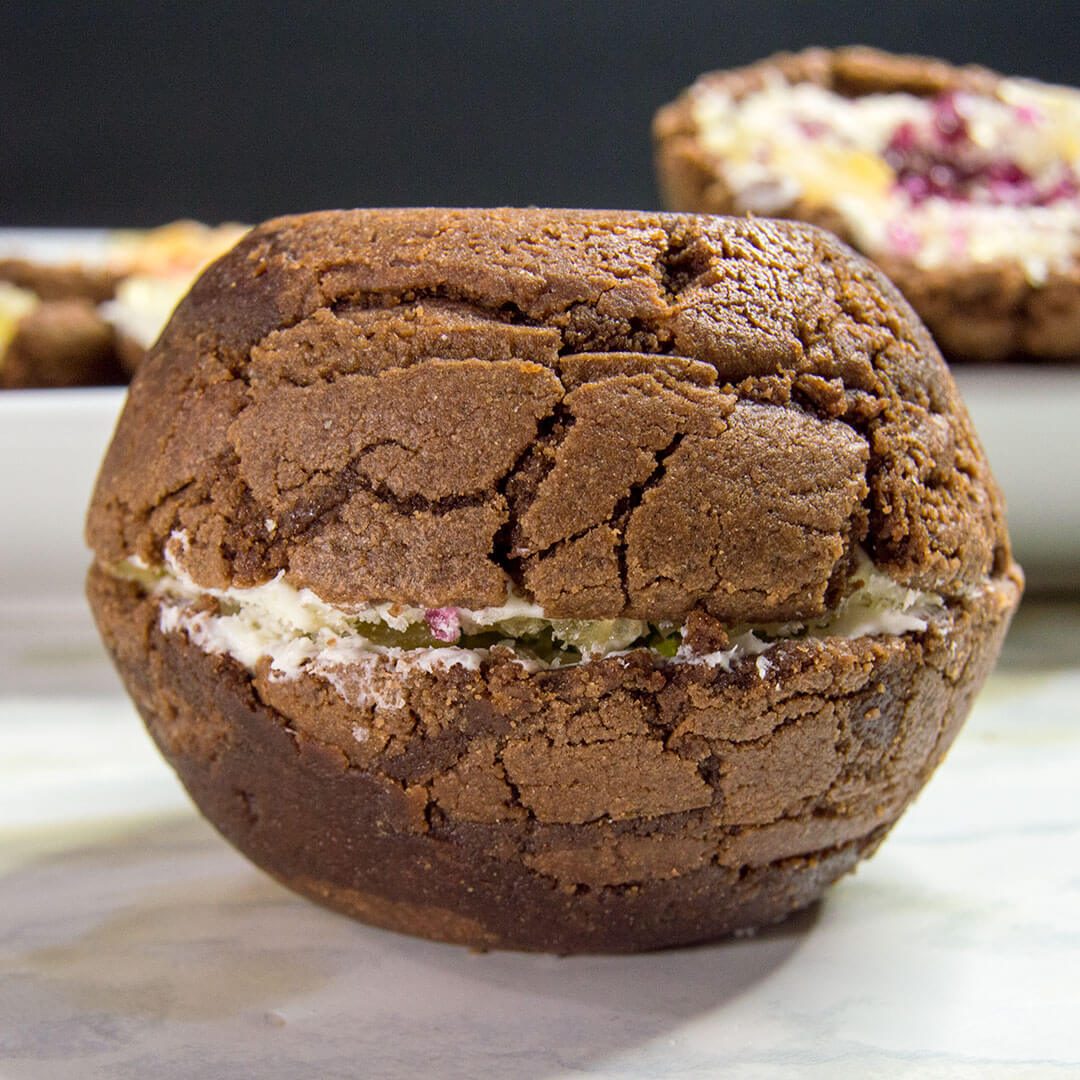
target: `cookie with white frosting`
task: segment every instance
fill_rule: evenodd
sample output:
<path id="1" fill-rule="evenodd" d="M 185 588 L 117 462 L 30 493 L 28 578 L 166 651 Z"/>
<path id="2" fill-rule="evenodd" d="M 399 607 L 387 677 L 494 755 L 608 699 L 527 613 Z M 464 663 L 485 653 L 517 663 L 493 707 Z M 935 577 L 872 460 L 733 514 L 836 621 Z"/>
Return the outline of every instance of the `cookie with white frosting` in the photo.
<path id="1" fill-rule="evenodd" d="M 119 230 L 107 235 L 97 250 L 79 260 L 48 261 L 23 257 L 0 257 L 0 388 L 53 388 L 126 383 L 199 272 L 240 238 L 246 227 L 230 224 L 213 227 L 190 221 L 179 221 L 151 230 Z"/>
<path id="2" fill-rule="evenodd" d="M 793 217 L 826 226 L 876 261 L 898 285 L 928 325 L 949 360 L 1076 360 L 1080 353 L 1080 90 L 998 75 L 987 70 L 857 47 L 777 55 L 745 68 L 707 74 L 656 116 L 655 129 L 660 184 L 671 209 Z"/>
<path id="3" fill-rule="evenodd" d="M 952 380 L 928 334 L 883 276 L 820 230 L 799 224 L 625 212 L 518 210 L 339 211 L 280 219 L 257 228 L 195 284 L 136 377 L 89 510 L 90 597 L 101 632 L 153 736 L 207 817 L 255 862 L 298 891 L 377 925 L 473 945 L 562 951 L 624 951 L 699 941 L 772 922 L 807 904 L 875 847 L 942 758 L 994 660 L 1020 591 L 997 490 Z"/>

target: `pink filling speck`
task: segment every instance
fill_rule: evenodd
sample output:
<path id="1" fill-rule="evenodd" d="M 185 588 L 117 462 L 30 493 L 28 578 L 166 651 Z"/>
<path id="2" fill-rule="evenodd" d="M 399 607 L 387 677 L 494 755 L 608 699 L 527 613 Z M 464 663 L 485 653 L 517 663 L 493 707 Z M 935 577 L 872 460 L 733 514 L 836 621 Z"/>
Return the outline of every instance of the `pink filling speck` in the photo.
<path id="1" fill-rule="evenodd" d="M 895 253 L 908 258 L 915 257 L 922 245 L 921 239 L 911 228 L 901 221 L 894 220 L 887 225 L 887 233 L 889 241 Z"/>
<path id="2" fill-rule="evenodd" d="M 947 145 L 962 143 L 970 139 L 966 118 L 961 112 L 958 95 L 950 92 L 941 95 L 932 102 L 933 125 L 940 139 Z"/>
<path id="3" fill-rule="evenodd" d="M 460 620 L 456 608 L 450 607 L 426 609 L 424 618 L 432 637 L 439 641 L 450 643 L 456 642 L 460 637 L 461 633 Z"/>
<path id="4" fill-rule="evenodd" d="M 801 118 L 797 121 L 800 131 L 809 138 L 815 139 L 823 136 L 827 133 L 828 129 L 827 125 L 822 121 L 815 119 Z"/>
<path id="5" fill-rule="evenodd" d="M 918 135 L 914 124 L 909 121 L 905 121 L 897 126 L 889 142 L 886 152 L 892 151 L 896 153 L 903 153 L 915 150 L 918 144 Z"/>
<path id="6" fill-rule="evenodd" d="M 953 257 L 959 259 L 963 258 L 966 254 L 968 243 L 968 236 L 964 228 L 959 225 L 954 225 L 949 228 L 948 233 L 949 248 Z"/>

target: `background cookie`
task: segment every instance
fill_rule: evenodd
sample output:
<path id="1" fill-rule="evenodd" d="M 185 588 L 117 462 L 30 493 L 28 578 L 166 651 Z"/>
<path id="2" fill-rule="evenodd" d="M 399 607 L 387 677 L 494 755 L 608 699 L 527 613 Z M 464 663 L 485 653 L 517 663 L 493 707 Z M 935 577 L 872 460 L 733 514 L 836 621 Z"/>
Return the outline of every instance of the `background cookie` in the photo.
<path id="1" fill-rule="evenodd" d="M 1080 92 L 928 59 L 892 55 L 865 47 L 780 54 L 745 68 L 706 75 L 655 118 L 657 164 L 666 200 L 673 209 L 764 214 L 798 218 L 830 228 L 880 264 L 921 314 L 949 360 L 1075 360 L 1080 354 Z"/>
<path id="2" fill-rule="evenodd" d="M 180 221 L 152 230 L 115 231 L 104 240 L 99 262 L 45 262 L 19 258 L 0 258 L 0 388 L 39 388 L 102 385 L 127 382 L 201 268 L 232 246 L 246 229 L 239 225 L 209 227 L 192 221 Z"/>
<path id="3" fill-rule="evenodd" d="M 126 376 L 118 361 L 114 331 L 91 303 L 83 299 L 39 300 L 35 295 L 0 284 L 0 388 L 38 388 L 106 385 L 125 381 Z"/>
<path id="4" fill-rule="evenodd" d="M 1019 591 L 996 489 L 954 387 L 931 340 L 885 279 L 823 233 L 802 225 L 632 213 L 432 210 L 331 213 L 281 219 L 256 229 L 196 283 L 135 381 L 90 508 L 91 600 L 105 640 L 152 733 L 207 816 L 243 851 L 295 889 L 380 925 L 472 944 L 573 951 L 647 948 L 697 940 L 772 921 L 805 904 L 875 846 L 941 758 L 994 659 Z"/>

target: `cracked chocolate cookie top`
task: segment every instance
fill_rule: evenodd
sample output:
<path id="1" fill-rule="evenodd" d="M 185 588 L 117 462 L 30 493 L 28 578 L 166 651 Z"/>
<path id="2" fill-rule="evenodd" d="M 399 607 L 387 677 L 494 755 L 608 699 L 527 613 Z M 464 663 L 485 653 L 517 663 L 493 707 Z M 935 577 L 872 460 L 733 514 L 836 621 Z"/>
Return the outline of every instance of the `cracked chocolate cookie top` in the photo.
<path id="1" fill-rule="evenodd" d="M 334 604 L 500 605 L 512 586 L 557 618 L 683 620 L 695 610 L 729 623 L 812 618 L 831 608 L 843 591 L 859 545 L 896 581 L 949 596 L 965 592 L 1009 560 L 999 496 L 955 387 L 928 333 L 882 275 L 820 229 L 792 223 L 628 212 L 524 210 L 385 210 L 320 213 L 277 219 L 254 230 L 200 278 L 140 370 L 101 472 L 88 520 L 88 539 L 105 567 L 135 556 L 157 566 L 170 536 L 183 535 L 185 573 L 208 588 L 255 585 L 278 575 Z"/>

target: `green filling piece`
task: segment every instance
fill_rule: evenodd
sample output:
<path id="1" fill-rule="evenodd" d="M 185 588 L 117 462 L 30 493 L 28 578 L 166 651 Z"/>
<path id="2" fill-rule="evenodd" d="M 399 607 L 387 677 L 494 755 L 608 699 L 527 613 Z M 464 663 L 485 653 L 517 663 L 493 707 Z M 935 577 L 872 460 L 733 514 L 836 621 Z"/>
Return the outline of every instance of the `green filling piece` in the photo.
<path id="1" fill-rule="evenodd" d="M 358 633 L 375 645 L 408 649 L 435 648 L 446 644 L 435 639 L 430 633 L 425 623 L 415 623 L 400 631 L 392 628 L 381 622 L 375 623 L 360 622 L 355 624 Z"/>
<path id="2" fill-rule="evenodd" d="M 466 649 L 490 649 L 500 644 L 553 667 L 579 663 L 584 656 L 605 654 L 635 647 L 648 648 L 667 658 L 673 658 L 681 645 L 681 633 L 671 624 L 656 625 L 628 619 L 600 620 L 551 620 L 523 617 L 515 617 L 495 623 L 491 627 L 463 633 L 456 642 L 448 643 L 434 638 L 425 623 L 415 623 L 402 630 L 396 630 L 383 623 L 357 622 L 353 624 L 356 632 L 375 645 L 408 650 L 456 647 Z"/>
<path id="3" fill-rule="evenodd" d="M 646 647 L 667 658 L 674 658 L 682 642 L 682 634 L 676 629 L 651 628 L 651 632 L 644 642 Z"/>

